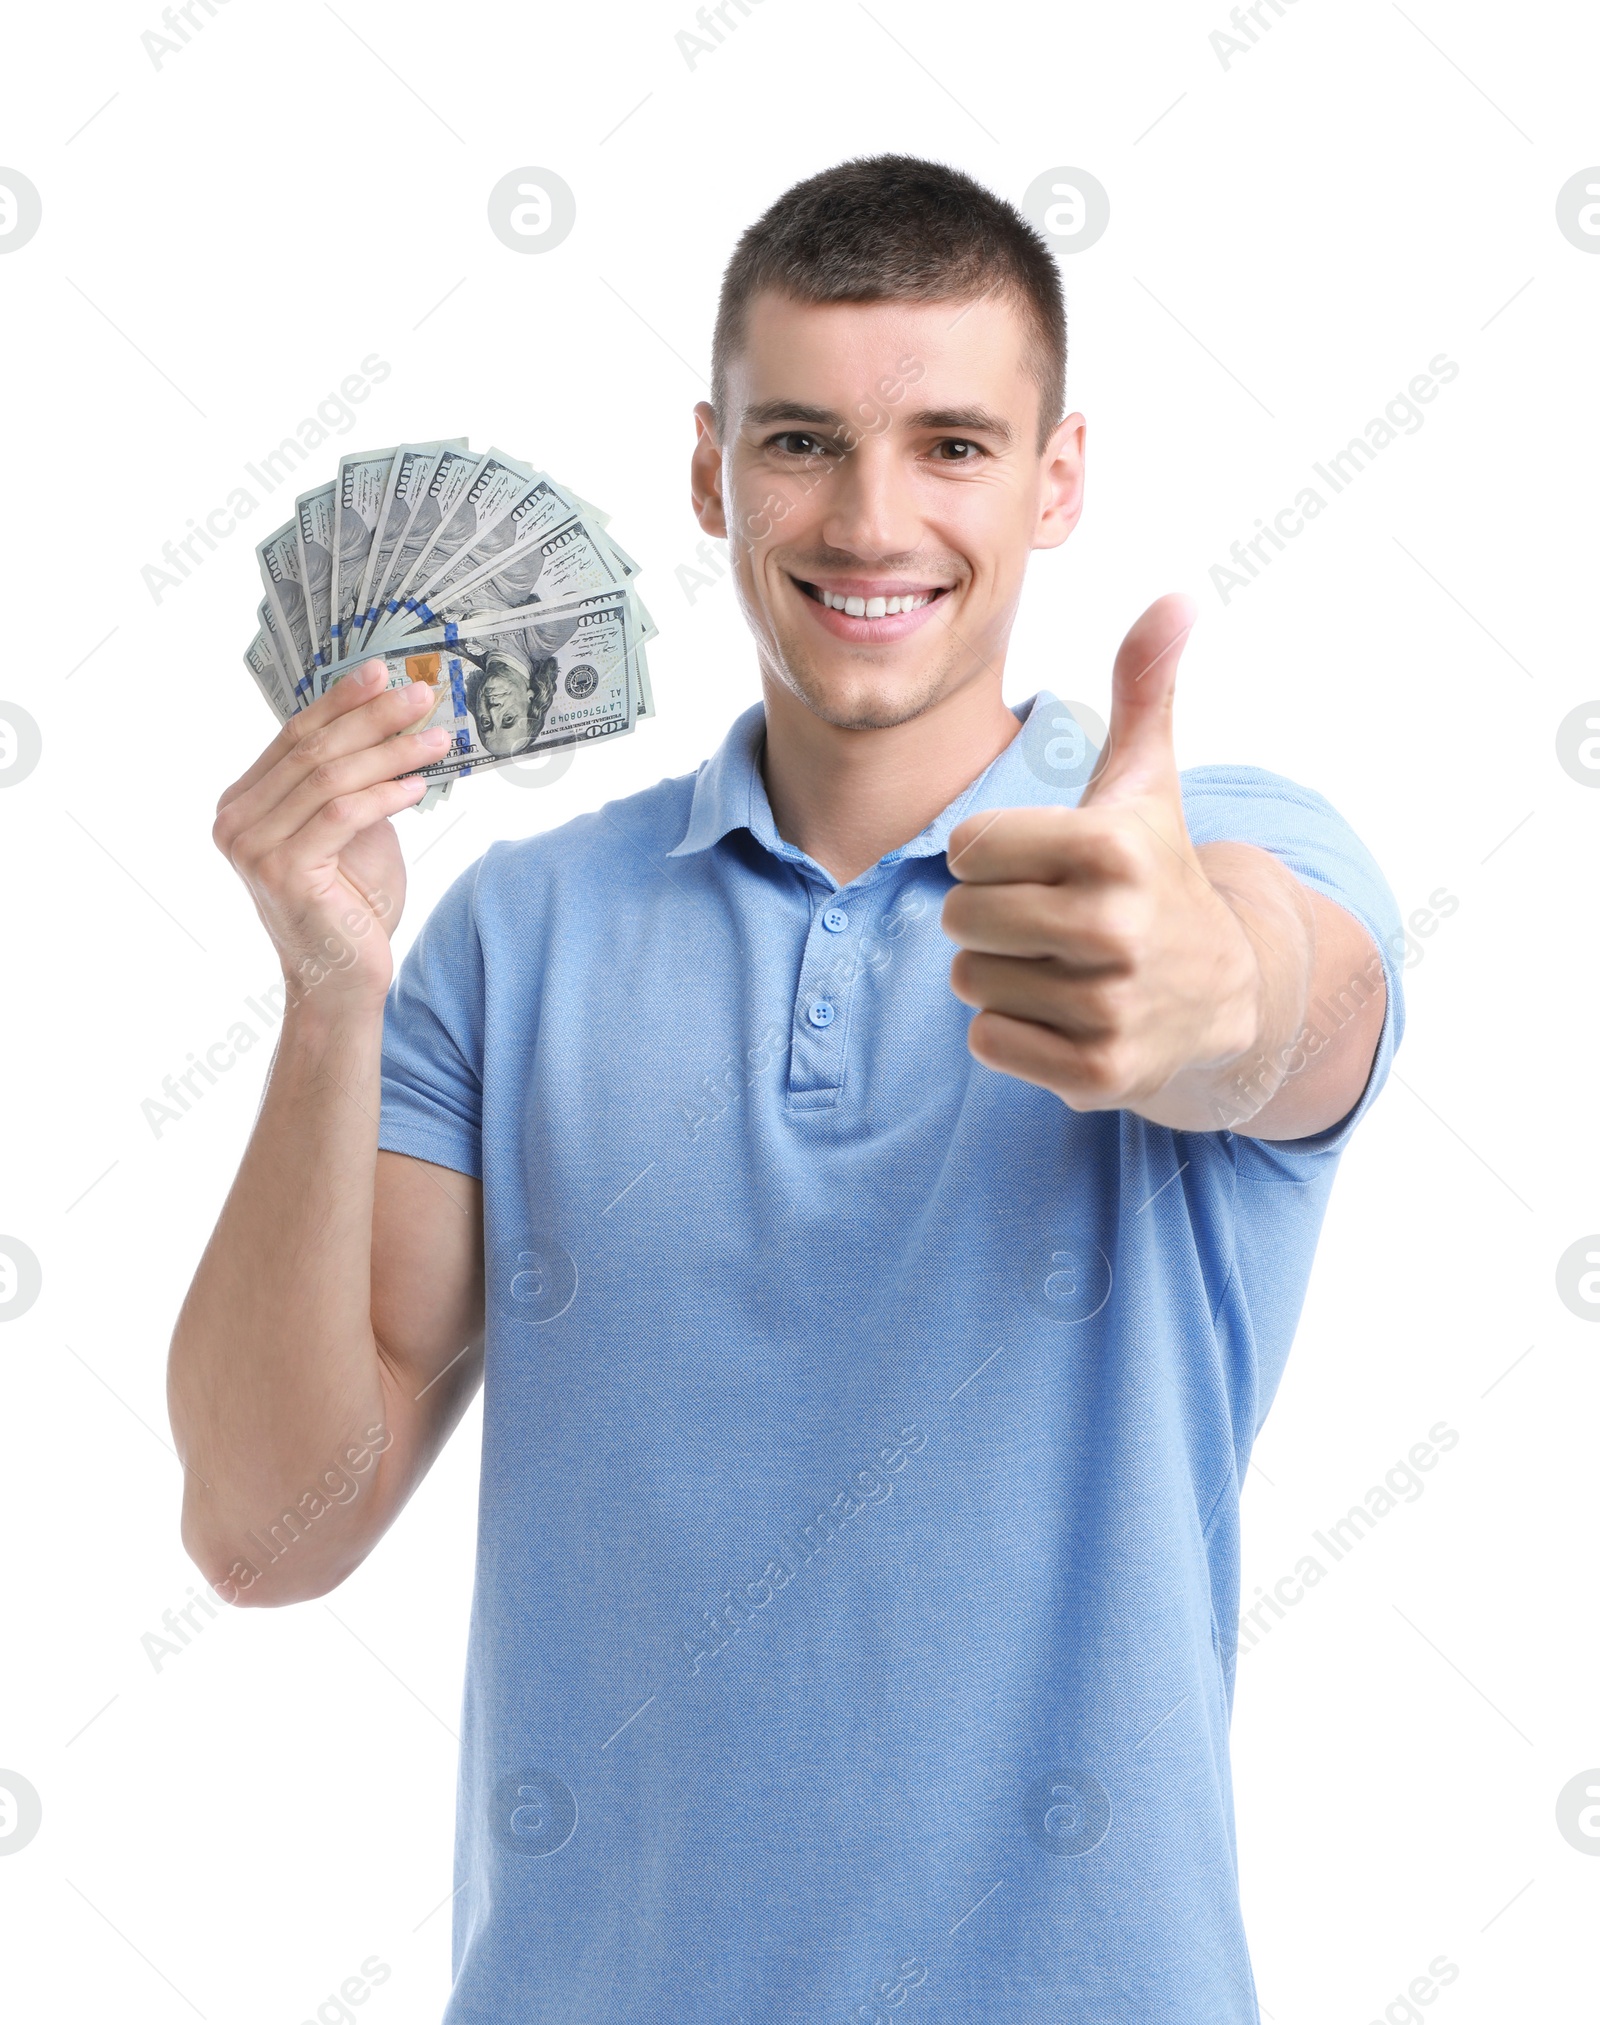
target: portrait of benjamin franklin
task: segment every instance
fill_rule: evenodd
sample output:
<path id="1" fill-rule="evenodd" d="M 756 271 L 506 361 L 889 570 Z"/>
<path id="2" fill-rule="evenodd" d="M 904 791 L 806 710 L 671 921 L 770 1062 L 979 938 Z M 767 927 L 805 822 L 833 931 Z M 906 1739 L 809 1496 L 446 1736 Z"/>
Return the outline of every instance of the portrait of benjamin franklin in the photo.
<path id="1" fill-rule="evenodd" d="M 526 635 L 508 635 L 496 640 L 479 666 L 467 677 L 466 694 L 481 745 L 494 757 L 509 757 L 530 749 L 538 737 L 556 691 L 559 667 L 554 656 L 523 645 Z"/>

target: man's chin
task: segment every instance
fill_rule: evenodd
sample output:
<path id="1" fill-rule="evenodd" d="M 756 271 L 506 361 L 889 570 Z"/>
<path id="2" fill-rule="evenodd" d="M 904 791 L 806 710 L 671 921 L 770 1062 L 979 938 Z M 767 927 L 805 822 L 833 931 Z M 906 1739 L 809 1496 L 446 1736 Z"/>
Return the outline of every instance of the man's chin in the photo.
<path id="1" fill-rule="evenodd" d="M 820 666 L 813 660 L 792 654 L 782 657 L 777 678 L 820 720 L 843 730 L 888 730 L 918 717 L 940 699 L 946 671 L 937 666 L 915 665 L 901 669 L 853 666 Z"/>
<path id="2" fill-rule="evenodd" d="M 880 730 L 894 728 L 923 714 L 937 698 L 934 687 L 925 681 L 909 688 L 903 684 L 819 683 L 802 679 L 788 684 L 813 713 L 824 722 L 842 730 Z"/>

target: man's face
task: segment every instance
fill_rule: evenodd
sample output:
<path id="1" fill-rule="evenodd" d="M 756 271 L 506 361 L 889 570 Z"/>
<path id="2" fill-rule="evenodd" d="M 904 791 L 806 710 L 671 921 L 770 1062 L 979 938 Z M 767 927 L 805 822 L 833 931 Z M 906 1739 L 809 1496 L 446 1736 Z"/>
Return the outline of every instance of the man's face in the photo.
<path id="1" fill-rule="evenodd" d="M 764 670 L 827 722 L 845 728 L 878 728 L 905 722 L 1002 663 L 1029 552 L 1067 539 L 1081 503 L 1083 419 L 1071 415 L 1038 450 L 1039 390 L 1026 365 L 1026 325 L 1008 301 L 807 305 L 768 291 L 751 302 L 744 346 L 727 371 L 726 442 L 717 444 L 709 404 L 701 404 L 693 474 L 696 511 L 708 533 L 728 536 L 738 591 Z"/>

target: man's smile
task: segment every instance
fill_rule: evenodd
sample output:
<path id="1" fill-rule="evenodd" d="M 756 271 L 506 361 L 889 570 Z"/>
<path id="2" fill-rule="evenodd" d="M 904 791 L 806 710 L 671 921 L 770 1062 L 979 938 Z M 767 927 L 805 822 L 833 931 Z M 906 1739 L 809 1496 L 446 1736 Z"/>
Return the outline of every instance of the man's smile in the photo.
<path id="1" fill-rule="evenodd" d="M 936 606 L 951 592 L 952 585 L 892 579 L 836 576 L 811 581 L 785 571 L 802 594 L 817 623 L 835 637 L 848 641 L 881 643 L 899 640 L 919 629 Z"/>

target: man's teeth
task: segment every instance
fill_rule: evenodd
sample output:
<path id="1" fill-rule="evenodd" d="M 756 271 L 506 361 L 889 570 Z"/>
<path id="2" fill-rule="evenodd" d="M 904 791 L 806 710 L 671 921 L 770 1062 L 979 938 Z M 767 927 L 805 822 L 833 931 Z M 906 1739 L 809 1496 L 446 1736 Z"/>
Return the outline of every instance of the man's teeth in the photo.
<path id="1" fill-rule="evenodd" d="M 874 619 L 920 608 L 930 602 L 932 593 L 885 597 L 845 596 L 818 586 L 818 597 L 827 607 L 851 616 Z"/>

